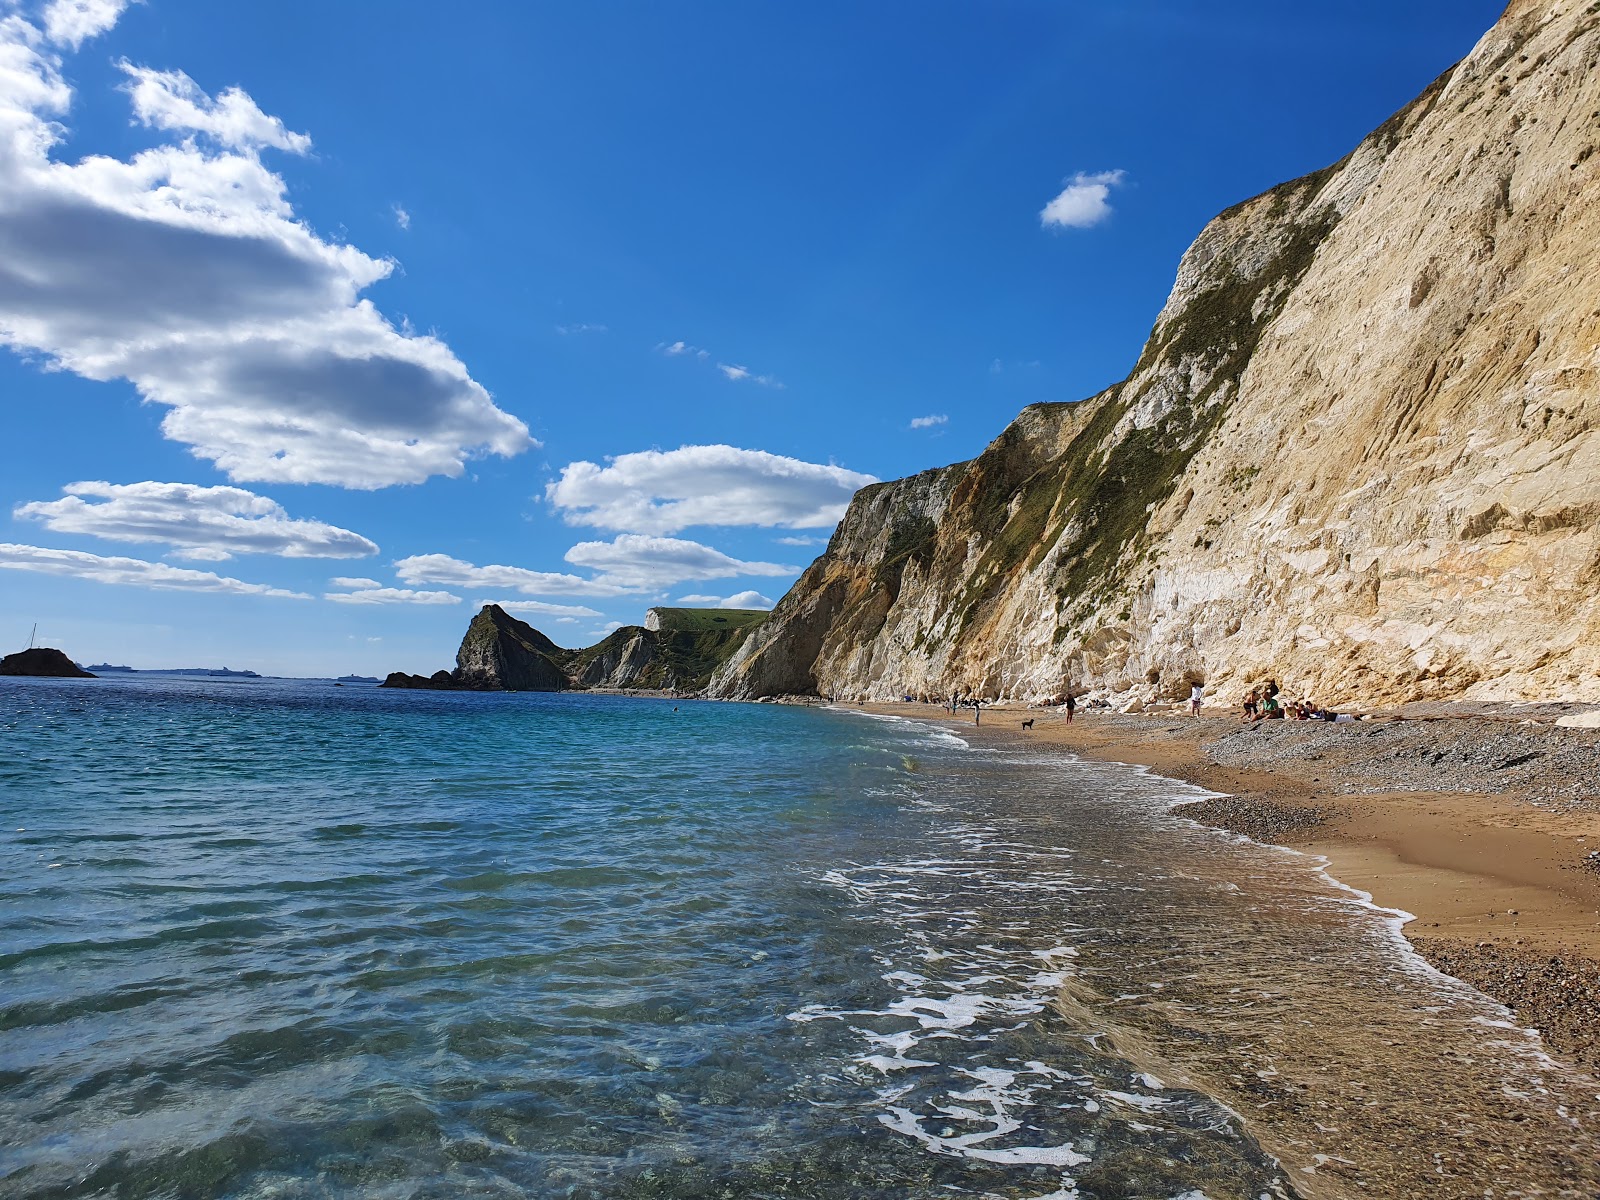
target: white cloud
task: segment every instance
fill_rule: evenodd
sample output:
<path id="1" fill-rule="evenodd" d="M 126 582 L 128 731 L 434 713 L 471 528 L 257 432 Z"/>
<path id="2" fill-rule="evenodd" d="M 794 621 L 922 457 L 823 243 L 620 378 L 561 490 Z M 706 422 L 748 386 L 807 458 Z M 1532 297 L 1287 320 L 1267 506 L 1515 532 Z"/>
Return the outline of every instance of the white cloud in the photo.
<path id="1" fill-rule="evenodd" d="M 392 207 L 393 214 L 396 225 L 403 231 L 410 230 L 412 218 L 408 210 L 396 202 Z"/>
<path id="2" fill-rule="evenodd" d="M 196 591 L 302 599 L 310 599 L 305 594 L 217 575 L 213 573 L 131 558 L 102 556 L 87 553 L 0 542 L 0 569 L 12 569 L 88 579 L 97 582 L 164 590 Z"/>
<path id="3" fill-rule="evenodd" d="M 602 639 L 623 626 L 623 622 L 613 620 L 603 625 L 597 629 L 591 630 L 586 636 L 593 639 L 598 640 Z"/>
<path id="4" fill-rule="evenodd" d="M 765 609 L 770 610 L 774 604 L 773 600 L 753 590 L 747 590 L 724 598 L 718 601 L 718 607 L 729 609 Z"/>
<path id="5" fill-rule="evenodd" d="M 701 543 L 680 539 L 624 534 L 609 542 L 586 542 L 575 545 L 565 555 L 566 560 L 575 565 L 599 571 L 603 580 L 640 589 L 654 589 L 689 580 L 701 580 L 739 576 L 781 576 L 798 574 L 798 567 L 769 563 L 740 561 Z"/>
<path id="6" fill-rule="evenodd" d="M 259 160 L 264 147 L 302 151 L 308 144 L 236 89 L 213 101 L 184 75 L 127 67 L 136 116 L 153 126 L 204 135 L 150 148 L 125 161 L 94 155 L 73 163 L 55 160 L 72 92 L 36 27 L 15 15 L 0 16 L 0 344 L 91 380 L 129 379 L 145 399 L 168 409 L 161 430 L 238 481 L 317 482 L 370 489 L 462 473 L 466 459 L 478 453 L 513 455 L 536 444 L 523 422 L 499 409 L 442 340 L 399 331 L 360 293 L 392 273 L 394 264 L 317 236 L 291 209 L 284 180 Z M 120 6 L 86 2 L 53 7 L 57 44 L 69 45 L 109 26 Z"/>
<path id="7" fill-rule="evenodd" d="M 783 384 L 774 377 L 769 375 L 755 374 L 742 365 L 731 365 L 718 362 L 717 367 L 728 380 L 736 382 L 748 381 L 763 386 L 783 389 Z"/>
<path id="8" fill-rule="evenodd" d="M 1096 173 L 1078 172 L 1067 181 L 1067 186 L 1043 208 L 1040 214 L 1041 225 L 1047 227 L 1087 229 L 1099 224 L 1108 218 L 1113 211 L 1108 199 L 1112 188 L 1122 185 L 1127 173 L 1121 169 Z"/>
<path id="9" fill-rule="evenodd" d="M 85 40 L 97 36 L 113 27 L 130 0 L 53 0 L 45 7 L 42 17 L 46 36 L 54 43 L 76 50 Z"/>
<path id="10" fill-rule="evenodd" d="M 579 617 L 598 617 L 604 615 L 598 611 L 584 606 L 554 604 L 535 600 L 521 601 L 495 600 L 481 600 L 477 603 L 480 608 L 486 605 L 495 604 L 508 612 L 544 615 L 562 617 L 569 621 L 574 621 Z"/>
<path id="11" fill-rule="evenodd" d="M 949 420 L 948 415 L 940 414 L 913 418 L 908 425 L 913 430 L 929 428 L 946 425 Z"/>
<path id="12" fill-rule="evenodd" d="M 720 603 L 721 598 L 714 595 L 691 594 L 679 597 L 676 604 L 716 604 Z"/>
<path id="13" fill-rule="evenodd" d="M 244 489 L 149 481 L 120 485 L 98 480 L 67 484 L 64 499 L 26 503 L 14 508 L 15 517 L 40 521 L 53 532 L 84 535 L 115 541 L 172 544 L 180 556 L 220 561 L 238 554 L 271 554 L 294 558 L 355 558 L 378 553 L 378 545 L 357 533 L 318 521 L 292 519 L 277 502 Z"/>
<path id="14" fill-rule="evenodd" d="M 335 577 L 329 580 L 330 586 L 341 589 L 354 590 L 373 590 L 382 588 L 386 586 L 379 581 L 363 577 Z"/>
<path id="15" fill-rule="evenodd" d="M 351 591 L 324 593 L 324 599 L 340 603 L 369 605 L 386 604 L 451 605 L 461 603 L 461 598 L 451 593 L 439 591 L 422 591 L 379 586 Z M 372 582 L 333 580 L 333 585 L 338 586 L 351 582 Z"/>
<path id="16" fill-rule="evenodd" d="M 429 583 L 463 587 L 506 589 L 529 595 L 586 596 L 608 597 L 632 594 L 641 589 L 607 580 L 587 579 L 575 575 L 535 571 L 506 565 L 477 566 L 440 553 L 403 558 L 394 564 L 396 573 L 402 581 L 410 584 Z"/>
<path id="17" fill-rule="evenodd" d="M 809 547 L 826 545 L 830 539 L 826 537 L 808 536 L 788 536 L 775 539 L 777 544 L 798 547 Z"/>
<path id="18" fill-rule="evenodd" d="M 574 324 L 559 324 L 555 326 L 556 331 L 563 336 L 571 336 L 594 333 L 603 333 L 610 332 L 605 324 L 585 323 L 576 323 Z"/>
<path id="19" fill-rule="evenodd" d="M 570 464 L 546 488 L 546 498 L 569 524 L 664 535 L 692 526 L 753 526 L 808 528 L 836 525 L 857 489 L 877 481 L 874 476 L 763 452 L 719 445 L 636 452 L 608 458 L 605 467 L 584 460 Z"/>
<path id="20" fill-rule="evenodd" d="M 685 341 L 680 340 L 670 344 L 664 343 L 658 343 L 657 350 L 669 356 L 682 356 L 689 355 L 701 360 L 709 359 L 710 355 L 708 351 L 689 345 Z"/>
<path id="21" fill-rule="evenodd" d="M 145 126 L 170 131 L 202 133 L 224 146 L 245 151 L 268 147 L 302 155 L 312 149 L 309 135 L 288 131 L 281 119 L 265 114 L 251 97 L 238 88 L 227 88 L 212 100 L 185 72 L 138 67 L 124 60 L 116 64 L 131 80 L 126 86 L 136 119 Z"/>

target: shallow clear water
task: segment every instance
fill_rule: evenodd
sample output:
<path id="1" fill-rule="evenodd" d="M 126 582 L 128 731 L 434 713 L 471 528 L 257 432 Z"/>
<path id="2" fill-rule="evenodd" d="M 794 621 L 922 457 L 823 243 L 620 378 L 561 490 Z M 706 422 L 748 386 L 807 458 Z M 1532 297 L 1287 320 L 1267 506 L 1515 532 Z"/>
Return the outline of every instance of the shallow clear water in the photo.
<path id="1" fill-rule="evenodd" d="M 0 1196 L 1024 1196 L 1595 1195 L 1594 1091 L 1543 1059 L 1497 1008 L 1417 964 L 1385 919 L 1318 876 L 1306 859 L 1233 841 L 1169 815 L 1180 785 L 1057 757 L 973 751 L 938 730 L 843 712 L 573 695 L 443 695 L 290 681 L 0 680 Z"/>

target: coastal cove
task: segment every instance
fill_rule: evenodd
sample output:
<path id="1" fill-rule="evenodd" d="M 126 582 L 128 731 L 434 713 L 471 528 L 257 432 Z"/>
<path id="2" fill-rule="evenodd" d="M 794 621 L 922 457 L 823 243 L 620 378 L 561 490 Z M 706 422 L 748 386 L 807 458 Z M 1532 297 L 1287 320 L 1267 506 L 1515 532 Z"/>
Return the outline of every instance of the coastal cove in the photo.
<path id="1" fill-rule="evenodd" d="M 311 1195 L 385 1188 L 453 1195 L 892 1197 L 1328 1197 L 1438 1195 L 1587 1195 L 1600 1183 L 1595 1088 L 1477 993 L 1430 969 L 1397 934 L 1395 918 L 1333 883 L 1308 859 L 1196 825 L 1178 807 L 1208 794 L 1151 773 L 1023 742 L 998 709 L 978 735 L 854 708 L 729 704 L 589 694 L 408 692 L 310 682 L 133 678 L 0 683 L 0 730 L 18 750 L 0 774 L 0 799 L 17 819 L 0 844 L 0 1023 L 0 1197 L 82 1194 Z"/>

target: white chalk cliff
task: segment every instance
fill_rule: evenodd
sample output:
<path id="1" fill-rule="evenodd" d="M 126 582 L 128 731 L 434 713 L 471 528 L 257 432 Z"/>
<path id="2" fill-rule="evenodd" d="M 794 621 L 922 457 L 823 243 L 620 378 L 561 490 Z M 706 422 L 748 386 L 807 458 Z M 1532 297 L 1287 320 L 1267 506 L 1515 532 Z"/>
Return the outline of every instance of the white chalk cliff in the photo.
<path id="1" fill-rule="evenodd" d="M 965 692 L 1034 700 L 1073 689 L 1176 694 L 1197 678 L 1225 696 L 1268 674 L 1330 703 L 1438 697 L 1600 699 L 1600 3 L 1583 0 L 1517 0 L 1471 54 L 1335 166 L 1246 202 L 1214 219 L 1188 251 L 1142 356 L 1126 381 L 1087 401 L 1029 407 L 977 459 L 861 491 L 826 550 L 712 683 L 712 694 L 744 698 L 794 693 L 877 698 Z"/>

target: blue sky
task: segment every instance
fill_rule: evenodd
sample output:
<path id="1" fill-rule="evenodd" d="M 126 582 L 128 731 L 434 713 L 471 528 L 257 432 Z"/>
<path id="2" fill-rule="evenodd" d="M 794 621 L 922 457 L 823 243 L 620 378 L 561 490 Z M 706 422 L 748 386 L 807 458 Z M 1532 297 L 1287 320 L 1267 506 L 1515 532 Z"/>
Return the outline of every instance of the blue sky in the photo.
<path id="1" fill-rule="evenodd" d="M 30 627 L 77 658 L 146 667 L 220 665 L 300 676 L 445 667 L 475 606 L 505 601 L 563 645 L 585 645 L 660 602 L 770 604 L 816 554 L 854 488 L 973 456 L 1027 403 L 1085 398 L 1127 373 L 1191 238 L 1221 208 L 1335 159 L 1474 45 L 1502 5 L 1470 0 L 1292 6 L 1262 2 L 809 4 L 750 2 L 438 5 L 170 0 L 0 0 L 0 343 L 0 396 L 0 649 L 25 645 Z"/>

